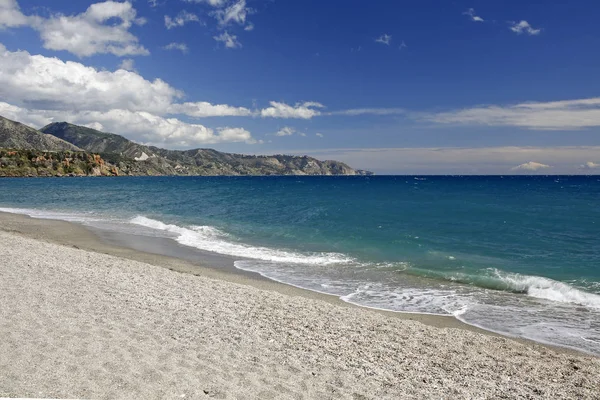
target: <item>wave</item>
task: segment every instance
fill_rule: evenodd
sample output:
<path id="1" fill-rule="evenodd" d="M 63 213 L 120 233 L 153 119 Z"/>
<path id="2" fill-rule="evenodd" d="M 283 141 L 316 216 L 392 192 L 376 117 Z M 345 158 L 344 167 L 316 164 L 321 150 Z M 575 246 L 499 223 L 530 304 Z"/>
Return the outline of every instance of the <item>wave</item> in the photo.
<path id="1" fill-rule="evenodd" d="M 497 270 L 493 270 L 493 274 L 502 282 L 506 283 L 510 287 L 523 292 L 532 297 L 542 299 L 565 303 L 570 303 L 600 310 L 600 295 L 583 291 L 563 282 L 557 281 L 544 277 L 523 275 L 515 273 L 507 273 Z"/>
<path id="2" fill-rule="evenodd" d="M 437 271 L 415 268 L 406 263 L 370 265 L 379 269 L 394 270 L 399 273 L 473 286 L 481 288 L 521 294 L 534 298 L 583 306 L 600 311 L 600 294 L 588 292 L 566 283 L 544 277 L 505 272 L 497 269 L 488 269 L 475 274 Z M 309 253 L 255 246 L 236 242 L 230 235 L 211 226 L 194 226 L 184 227 L 166 223 L 143 216 L 137 216 L 127 223 L 173 234 L 176 241 L 180 244 L 198 249 L 235 257 L 287 264 L 329 265 L 342 264 L 358 264 L 356 260 L 344 254 L 324 252 Z M 34 218 L 53 219 L 89 224 L 108 222 L 107 218 L 91 212 L 70 212 L 33 209 L 0 207 L 0 212 L 29 215 Z M 595 289 L 599 283 L 590 283 L 590 287 Z"/>
<path id="3" fill-rule="evenodd" d="M 485 270 L 480 274 L 472 274 L 426 270 L 415 268 L 411 268 L 403 272 L 413 275 L 461 284 L 465 284 L 481 288 L 522 294 L 535 298 L 564 303 L 570 303 L 600 310 L 600 295 L 584 291 L 566 283 L 544 277 L 527 275 L 516 273 L 510 273 L 493 268 Z"/>
<path id="4" fill-rule="evenodd" d="M 133 224 L 171 233 L 176 235 L 175 240 L 182 245 L 225 255 L 274 262 L 297 264 L 323 265 L 344 264 L 353 263 L 354 259 L 343 254 L 322 252 L 316 253 L 303 253 L 250 245 L 232 241 L 231 236 L 211 226 L 196 226 L 184 227 L 172 224 L 166 224 L 160 221 L 142 216 L 137 216 L 129 221 Z"/>
<path id="5" fill-rule="evenodd" d="M 75 212 L 57 211 L 38 209 L 14 208 L 6 208 L 0 207 L 0 212 L 15 214 L 27 215 L 32 218 L 41 219 L 45 219 L 60 220 L 70 222 L 85 223 L 102 221 L 104 219 L 91 212 Z"/>

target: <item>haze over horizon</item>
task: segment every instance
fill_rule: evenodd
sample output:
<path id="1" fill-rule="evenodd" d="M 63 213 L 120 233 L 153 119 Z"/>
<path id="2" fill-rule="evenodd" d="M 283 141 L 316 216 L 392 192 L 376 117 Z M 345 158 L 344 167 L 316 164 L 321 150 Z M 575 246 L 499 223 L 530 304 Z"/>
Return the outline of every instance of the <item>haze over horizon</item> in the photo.
<path id="1" fill-rule="evenodd" d="M 222 151 L 251 154 L 306 154 L 322 159 L 334 159 L 381 174 L 600 174 L 600 81 L 596 79 L 599 63 L 600 28 L 596 22 L 600 4 L 589 0 L 560 4 L 526 4 L 516 1 L 413 1 L 409 2 L 242 0 L 145 0 L 129 1 L 58 0 L 49 5 L 38 0 L 0 0 L 0 115 L 40 128 L 52 122 L 64 121 L 118 134 L 140 143 L 173 149 L 209 147 Z"/>

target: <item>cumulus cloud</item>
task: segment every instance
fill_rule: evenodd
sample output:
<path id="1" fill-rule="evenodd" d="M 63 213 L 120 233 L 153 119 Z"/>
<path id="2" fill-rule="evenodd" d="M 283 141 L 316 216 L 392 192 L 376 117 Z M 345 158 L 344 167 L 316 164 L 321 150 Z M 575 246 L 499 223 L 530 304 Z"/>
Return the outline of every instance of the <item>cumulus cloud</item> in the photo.
<path id="1" fill-rule="evenodd" d="M 169 113 L 176 114 L 184 114 L 190 116 L 199 118 L 217 116 L 250 116 L 253 114 L 250 109 L 242 107 L 235 107 L 223 104 L 214 105 L 207 102 L 187 102 L 182 104 L 174 104 L 168 109 Z"/>
<path id="2" fill-rule="evenodd" d="M 567 100 L 562 101 L 522 103 L 508 106 L 489 105 L 437 113 L 424 113 L 412 115 L 413 118 L 432 121 L 437 123 L 448 124 L 480 125 L 495 126 L 510 126 L 538 130 L 572 130 L 600 126 L 600 98 L 591 98 L 587 99 Z"/>
<path id="3" fill-rule="evenodd" d="M 537 171 L 543 169 L 551 168 L 551 166 L 542 163 L 531 161 L 516 166 L 511 168 L 512 171 Z"/>
<path id="4" fill-rule="evenodd" d="M 103 125 L 97 122 L 91 122 L 93 123 L 83 124 L 83 126 L 100 131 L 104 131 L 105 129 Z"/>
<path id="5" fill-rule="evenodd" d="M 184 25 L 189 22 L 200 22 L 200 21 L 197 15 L 188 12 L 183 9 L 176 17 L 172 17 L 165 15 L 164 19 L 166 28 L 171 29 L 175 27 L 180 27 Z"/>
<path id="6" fill-rule="evenodd" d="M 101 71 L 76 62 L 65 62 L 60 59 L 38 55 L 31 55 L 25 51 L 10 52 L 0 44 L 0 97 L 10 99 L 18 105 L 23 105 L 29 108 L 52 109 L 89 109 L 105 111 L 112 108 L 122 108 L 140 111 L 160 112 L 168 107 L 176 99 L 184 94 L 158 78 L 150 82 L 137 73 L 120 69 L 116 71 Z"/>
<path id="7" fill-rule="evenodd" d="M 31 125 L 38 128 L 53 122 L 64 121 L 87 126 L 106 131 L 121 134 L 137 142 L 172 148 L 190 148 L 196 146 L 229 142 L 244 142 L 250 144 L 258 143 L 252 137 L 251 133 L 242 128 L 219 128 L 214 130 L 203 125 L 187 123 L 176 118 L 169 118 L 143 111 L 132 111 L 120 109 L 113 109 L 105 112 L 95 111 L 83 111 L 67 110 L 63 111 L 51 110 L 36 110 L 23 108 L 0 102 L 0 115 Z"/>
<path id="8" fill-rule="evenodd" d="M 390 45 L 392 38 L 392 36 L 387 34 L 382 34 L 380 37 L 375 39 L 375 42 L 381 43 L 386 45 Z"/>
<path id="9" fill-rule="evenodd" d="M 310 119 L 321 114 L 318 108 L 325 108 L 322 104 L 315 102 L 310 102 L 298 103 L 294 106 L 279 102 L 271 101 L 270 103 L 270 107 L 261 110 L 260 114 L 262 117 L 283 118 L 287 118 Z"/>
<path id="10" fill-rule="evenodd" d="M 173 42 L 163 47 L 163 49 L 168 50 L 176 50 L 180 51 L 186 55 L 189 51 L 187 44 L 183 43 Z"/>
<path id="11" fill-rule="evenodd" d="M 138 38 L 128 30 L 134 25 L 143 25 L 146 20 L 137 17 L 137 13 L 130 2 L 123 2 L 107 1 L 90 5 L 84 13 L 69 16 L 61 14 L 53 14 L 47 18 L 36 16 L 27 16 L 21 13 L 18 4 L 15 0 L 0 0 L 0 27 L 14 27 L 27 25 L 38 31 L 46 49 L 68 51 L 80 57 L 109 53 L 117 56 L 134 55 L 148 55 L 149 51 L 138 43 Z"/>
<path id="12" fill-rule="evenodd" d="M 537 35 L 541 33 L 541 29 L 534 29 L 527 21 L 523 20 L 519 21 L 521 22 L 510 22 L 510 24 L 509 29 L 514 32 L 518 34 L 527 33 L 525 34 L 532 35 Z"/>
<path id="13" fill-rule="evenodd" d="M 222 42 L 226 48 L 238 48 L 242 47 L 241 43 L 237 40 L 237 36 L 235 35 L 231 35 L 226 31 L 221 34 L 213 37 L 217 42 Z"/>
<path id="14" fill-rule="evenodd" d="M 295 129 L 286 126 L 279 130 L 275 135 L 278 136 L 289 136 L 293 135 L 296 131 Z"/>
<path id="15" fill-rule="evenodd" d="M 123 59 L 119 66 L 119 69 L 122 69 L 127 71 L 131 71 L 135 72 L 135 66 L 134 68 L 135 61 L 132 59 Z"/>
<path id="16" fill-rule="evenodd" d="M 466 15 L 470 17 L 471 21 L 476 22 L 484 22 L 484 19 L 479 16 L 477 16 L 474 9 L 473 8 L 469 8 L 467 11 L 463 12 L 463 15 Z"/>
<path id="17" fill-rule="evenodd" d="M 584 164 L 580 166 L 580 169 L 587 170 L 596 169 L 600 168 L 600 163 L 596 163 L 591 161 L 589 161 Z"/>
<path id="18" fill-rule="evenodd" d="M 214 14 L 218 21 L 221 26 L 226 26 L 231 23 L 234 22 L 240 25 L 244 25 L 246 22 L 246 18 L 250 11 L 246 5 L 246 0 L 239 0 L 226 8 L 222 10 L 215 11 Z"/>
<path id="19" fill-rule="evenodd" d="M 0 115 L 6 118 L 23 123 L 27 125 L 39 128 L 48 124 L 53 121 L 42 112 L 32 110 L 28 110 L 5 102 L 0 101 Z"/>
<path id="20" fill-rule="evenodd" d="M 250 111 L 244 108 L 206 103 L 178 103 L 184 94 L 160 79 L 149 81 L 135 72 L 119 69 L 115 71 L 100 71 L 76 62 L 65 62 L 59 59 L 30 54 L 24 51 L 10 52 L 0 44 L 0 97 L 8 102 L 0 102 L 0 115 L 39 127 L 55 121 L 64 121 L 91 126 L 101 126 L 106 130 L 125 135 L 129 138 L 141 142 L 180 148 L 191 146 L 228 142 L 256 143 L 249 132 L 241 128 L 221 128 L 214 130 L 199 124 L 191 124 L 168 115 L 182 114 L 194 117 L 200 116 L 247 115 Z"/>
<path id="21" fill-rule="evenodd" d="M 26 16 L 22 13 L 18 4 L 16 0 L 0 0 L 0 29 L 10 28 L 22 26 L 30 24 L 30 18 Z"/>

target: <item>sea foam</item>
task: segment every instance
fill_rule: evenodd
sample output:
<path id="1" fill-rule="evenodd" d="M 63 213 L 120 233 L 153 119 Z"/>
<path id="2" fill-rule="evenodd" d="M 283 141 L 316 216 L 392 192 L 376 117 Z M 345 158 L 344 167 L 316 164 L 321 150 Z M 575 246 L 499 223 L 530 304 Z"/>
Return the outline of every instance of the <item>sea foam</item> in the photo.
<path id="1" fill-rule="evenodd" d="M 354 262 L 352 258 L 338 253 L 302 253 L 245 244 L 234 242 L 231 236 L 211 226 L 196 226 L 184 227 L 172 224 L 168 224 L 143 216 L 138 216 L 130 220 L 130 223 L 161 231 L 165 231 L 176 235 L 175 240 L 182 245 L 216 253 L 237 257 L 284 263 L 319 265 L 341 264 Z"/>
<path id="2" fill-rule="evenodd" d="M 542 277 L 524 275 L 513 273 L 505 273 L 494 269 L 494 275 L 500 280 L 516 291 L 522 292 L 532 297 L 559 302 L 576 304 L 600 310 L 600 295 L 583 291 L 565 283 Z"/>

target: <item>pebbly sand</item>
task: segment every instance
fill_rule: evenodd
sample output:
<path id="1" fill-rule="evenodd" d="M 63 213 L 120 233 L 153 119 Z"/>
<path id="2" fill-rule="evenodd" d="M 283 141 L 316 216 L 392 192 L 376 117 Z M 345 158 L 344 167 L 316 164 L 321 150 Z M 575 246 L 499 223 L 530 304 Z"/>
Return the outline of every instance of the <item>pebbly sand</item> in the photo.
<path id="1" fill-rule="evenodd" d="M 184 398 L 275 399 L 486 398 L 545 398 L 600 399 L 600 358 L 489 334 L 466 326 L 451 318 L 381 312 L 349 306 L 329 296 L 315 294 L 249 276 L 205 268 L 181 260 L 109 246 L 81 227 L 58 221 L 37 220 L 0 213 L 0 397 L 180 399 Z"/>

